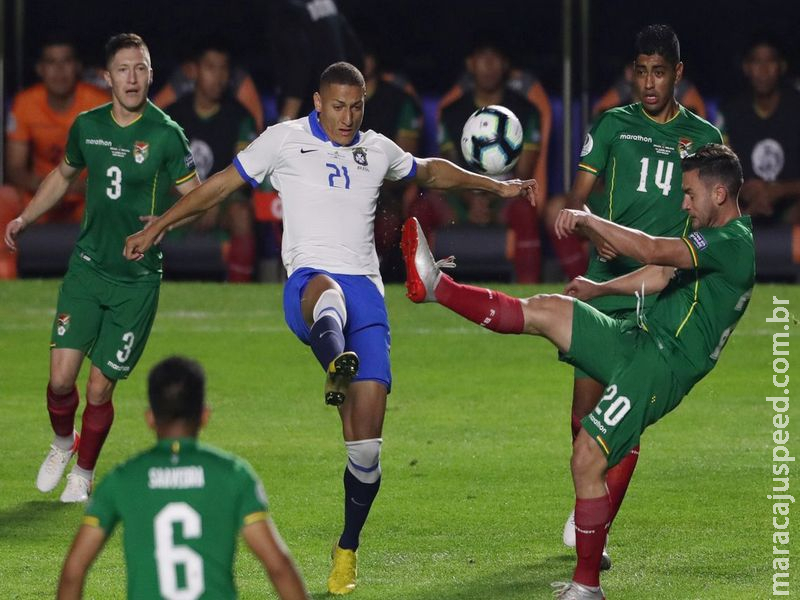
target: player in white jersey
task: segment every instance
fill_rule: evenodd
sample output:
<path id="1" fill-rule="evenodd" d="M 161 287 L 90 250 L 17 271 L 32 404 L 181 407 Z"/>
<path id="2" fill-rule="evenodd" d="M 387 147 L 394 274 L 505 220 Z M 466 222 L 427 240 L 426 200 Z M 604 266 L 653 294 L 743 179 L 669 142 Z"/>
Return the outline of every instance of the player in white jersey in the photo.
<path id="1" fill-rule="evenodd" d="M 356 586 L 356 553 L 360 533 L 381 483 L 380 455 L 382 427 L 391 378 L 389 358 L 390 334 L 374 242 L 373 228 L 378 194 L 383 180 L 413 179 L 422 186 L 439 189 L 464 188 L 485 190 L 502 197 L 515 197 L 536 186 L 535 180 L 499 182 L 464 170 L 445 160 L 436 158 L 419 159 L 404 151 L 391 140 L 372 131 L 360 132 L 366 92 L 363 74 L 347 62 L 330 65 L 321 75 L 319 91 L 314 94 L 315 110 L 306 117 L 272 126 L 237 156 L 232 165 L 208 179 L 140 233 L 128 237 L 124 254 L 130 259 L 138 259 L 167 227 L 217 204 L 246 182 L 255 187 L 267 177 L 282 197 L 284 229 L 282 257 L 289 276 L 284 292 L 284 307 L 287 324 L 300 340 L 309 345 L 326 373 L 325 402 L 338 406 L 348 458 L 344 475 L 345 519 L 343 532 L 333 549 L 333 566 L 327 584 L 331 594 L 348 594 Z"/>

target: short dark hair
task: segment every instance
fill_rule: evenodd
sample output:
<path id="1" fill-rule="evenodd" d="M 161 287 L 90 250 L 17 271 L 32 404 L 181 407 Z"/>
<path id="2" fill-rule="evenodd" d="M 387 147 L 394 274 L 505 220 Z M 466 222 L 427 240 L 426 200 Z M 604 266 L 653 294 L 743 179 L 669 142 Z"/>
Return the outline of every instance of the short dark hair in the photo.
<path id="1" fill-rule="evenodd" d="M 720 144 L 707 144 L 698 149 L 695 153 L 683 158 L 681 162 L 682 169 L 684 173 L 697 170 L 700 179 L 706 183 L 722 183 L 728 191 L 729 195 L 733 198 L 737 197 L 743 182 L 743 171 L 737 155 L 727 146 Z"/>
<path id="2" fill-rule="evenodd" d="M 148 392 L 149 404 L 157 424 L 163 425 L 182 420 L 189 425 L 199 425 L 205 402 L 205 374 L 199 362 L 180 356 L 173 356 L 161 361 L 151 369 L 148 378 Z"/>
<path id="3" fill-rule="evenodd" d="M 347 62 L 340 61 L 329 65 L 322 73 L 320 77 L 320 90 L 325 86 L 334 84 L 354 86 L 358 87 L 365 88 L 365 81 L 363 75 L 358 68 Z"/>
<path id="4" fill-rule="evenodd" d="M 502 56 L 503 58 L 508 59 L 510 55 L 508 42 L 501 33 L 493 29 L 486 28 L 482 28 L 475 31 L 471 37 L 469 45 L 468 56 L 471 56 L 485 50 L 491 50 Z"/>
<path id="5" fill-rule="evenodd" d="M 680 44 L 677 36 L 674 30 L 669 25 L 661 24 L 652 24 L 644 28 L 637 33 L 635 40 L 635 52 L 634 59 L 640 55 L 652 55 L 657 54 L 665 58 L 674 68 L 680 61 Z"/>
<path id="6" fill-rule="evenodd" d="M 45 49 L 55 46 L 66 46 L 71 48 L 73 55 L 76 60 L 78 59 L 77 47 L 73 39 L 63 32 L 55 31 L 47 34 L 40 47 L 39 57 L 40 61 L 43 58 Z"/>
<path id="7" fill-rule="evenodd" d="M 193 48 L 192 58 L 195 62 L 199 62 L 207 52 L 212 51 L 226 55 L 229 60 L 232 58 L 232 54 L 231 47 L 227 40 L 220 36 L 217 36 L 205 39 L 196 44 Z"/>
<path id="8" fill-rule="evenodd" d="M 116 54 L 121 50 L 127 48 L 140 48 L 149 55 L 149 50 L 143 39 L 138 34 L 132 33 L 123 33 L 112 36 L 105 45 L 105 51 L 106 65 L 109 65 Z"/>
<path id="9" fill-rule="evenodd" d="M 786 56 L 785 48 L 781 40 L 771 32 L 765 31 L 761 31 L 756 33 L 749 38 L 744 57 L 745 61 L 751 59 L 752 54 L 755 49 L 761 46 L 771 48 L 776 53 L 778 60 L 784 60 Z"/>

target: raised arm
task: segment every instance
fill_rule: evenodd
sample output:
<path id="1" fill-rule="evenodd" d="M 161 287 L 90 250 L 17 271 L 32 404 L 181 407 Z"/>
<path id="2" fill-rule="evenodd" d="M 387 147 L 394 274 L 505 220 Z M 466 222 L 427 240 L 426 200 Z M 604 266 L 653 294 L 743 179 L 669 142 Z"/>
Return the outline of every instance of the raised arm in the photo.
<path id="1" fill-rule="evenodd" d="M 640 231 L 621 226 L 583 211 L 565 209 L 561 211 L 556 221 L 555 228 L 556 234 L 560 237 L 579 231 L 597 235 L 602 238 L 619 254 L 630 257 L 644 264 L 665 266 L 686 269 L 695 267 L 687 241 L 680 238 L 654 237 Z"/>
<path id="2" fill-rule="evenodd" d="M 27 226 L 57 204 L 67 190 L 71 182 L 78 175 L 79 171 L 63 161 L 48 174 L 39 186 L 32 200 L 19 216 L 8 224 L 5 231 L 5 242 L 10 250 L 16 251 L 16 238 Z"/>
<path id="3" fill-rule="evenodd" d="M 499 196 L 508 198 L 523 195 L 527 196 L 530 201 L 534 202 L 538 187 L 534 179 L 524 180 L 497 181 L 489 177 L 470 172 L 445 159 L 437 158 L 430 158 L 422 159 L 416 158 L 417 170 L 414 180 L 419 184 L 434 189 L 448 189 L 455 188 L 484 190 Z"/>
<path id="4" fill-rule="evenodd" d="M 164 214 L 150 222 L 147 228 L 127 238 L 124 253 L 125 257 L 131 260 L 138 260 L 170 226 L 178 224 L 220 203 L 233 192 L 245 183 L 232 164 L 225 169 L 217 173 L 182 197 L 168 210 Z"/>
<path id="5" fill-rule="evenodd" d="M 282 539 L 271 521 L 267 519 L 246 525 L 242 530 L 242 534 L 247 544 L 266 569 L 271 580 L 281 600 L 310 600 L 302 580 Z"/>
<path id="6" fill-rule="evenodd" d="M 82 596 L 82 592 L 87 572 L 103 545 L 106 538 L 104 530 L 99 527 L 84 524 L 80 528 L 67 556 L 62 569 L 57 595 L 57 600 L 79 600 Z"/>

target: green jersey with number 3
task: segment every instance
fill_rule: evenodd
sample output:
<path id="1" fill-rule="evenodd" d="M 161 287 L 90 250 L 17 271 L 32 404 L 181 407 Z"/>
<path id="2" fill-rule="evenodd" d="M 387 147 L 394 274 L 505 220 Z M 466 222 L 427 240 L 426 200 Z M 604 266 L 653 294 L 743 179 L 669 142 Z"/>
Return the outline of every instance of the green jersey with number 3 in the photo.
<path id="1" fill-rule="evenodd" d="M 124 526 L 124 548 L 127 566 L 129 598 L 157 598 L 189 600 L 236 598 L 232 572 L 238 533 L 243 526 L 267 519 L 267 499 L 259 479 L 243 460 L 188 438 L 160 440 L 154 448 L 117 467 L 104 478 L 92 496 L 83 521 L 87 525 L 100 527 L 109 535 L 120 521 Z"/>
<path id="2" fill-rule="evenodd" d="M 605 186 L 602 194 L 592 194 L 587 204 L 594 214 L 619 224 L 657 236 L 677 237 L 685 234 L 689 225 L 688 218 L 681 206 L 683 200 L 681 158 L 709 143 L 722 143 L 720 132 L 716 127 L 679 105 L 677 114 L 665 123 L 658 123 L 648 116 L 640 102 L 626 106 L 610 109 L 601 116 L 586 136 L 578 169 L 603 178 Z M 595 281 L 606 281 L 637 269 L 641 264 L 627 257 L 620 257 L 606 262 L 600 260 L 594 252 L 586 276 Z M 601 310 L 616 310 L 635 307 L 634 297 L 609 296 L 590 303 Z"/>
<path id="3" fill-rule="evenodd" d="M 144 227 L 139 217 L 162 214 L 175 200 L 170 193 L 171 187 L 190 180 L 195 175 L 195 166 L 186 138 L 178 125 L 148 100 L 143 112 L 134 122 L 123 127 L 117 123 L 108 104 L 80 114 L 70 129 L 65 154 L 66 164 L 78 169 L 87 168 L 88 174 L 85 210 L 81 231 L 74 254 L 112 282 L 158 281 L 161 276 L 161 251 L 155 246 L 139 261 L 127 261 L 123 255 L 125 238 Z"/>

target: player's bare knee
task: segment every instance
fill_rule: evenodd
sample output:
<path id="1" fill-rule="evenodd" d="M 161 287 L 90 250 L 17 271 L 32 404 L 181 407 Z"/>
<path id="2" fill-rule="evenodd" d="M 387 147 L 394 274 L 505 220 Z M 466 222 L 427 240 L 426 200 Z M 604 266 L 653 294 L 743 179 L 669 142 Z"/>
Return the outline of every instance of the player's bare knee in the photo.
<path id="1" fill-rule="evenodd" d="M 87 385 L 87 402 L 96 405 L 100 405 L 110 401 L 112 397 L 113 392 L 116 382 L 106 377 L 100 373 L 98 374 L 93 371 L 90 375 Z"/>
<path id="2" fill-rule="evenodd" d="M 573 451 L 571 459 L 571 468 L 574 478 L 583 477 L 602 474 L 607 465 L 606 459 L 596 442 L 583 429 L 573 444 Z"/>
<path id="3" fill-rule="evenodd" d="M 62 396 L 71 392 L 75 385 L 75 379 L 67 375 L 60 373 L 52 373 L 48 384 L 51 391 L 58 396 Z"/>
<path id="4" fill-rule="evenodd" d="M 363 483 L 370 484 L 374 483 L 380 479 L 381 474 L 380 455 L 382 442 L 382 438 L 374 438 L 362 440 L 345 442 L 348 456 L 347 468 L 354 477 Z"/>
<path id="5" fill-rule="evenodd" d="M 310 279 L 303 292 L 301 300 L 301 309 L 304 320 L 310 325 L 314 320 L 314 310 L 322 294 L 328 290 L 334 290 L 344 297 L 342 289 L 336 281 L 326 275 L 320 274 Z"/>
<path id="6" fill-rule="evenodd" d="M 521 301 L 525 323 L 525 332 L 533 334 L 540 334 L 547 335 L 551 327 L 555 324 L 554 320 L 558 317 L 559 312 L 563 310 L 564 297 L 553 294 L 538 294 L 534 296 Z"/>

